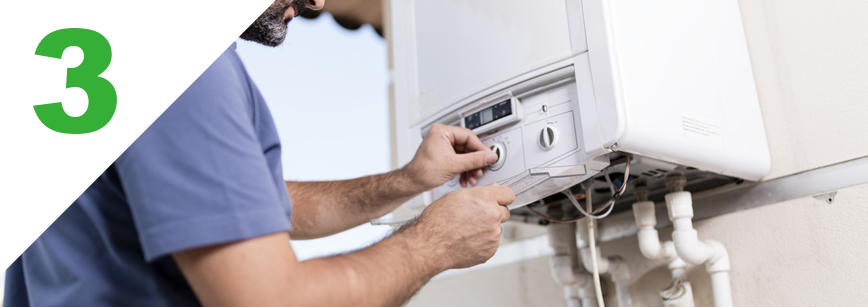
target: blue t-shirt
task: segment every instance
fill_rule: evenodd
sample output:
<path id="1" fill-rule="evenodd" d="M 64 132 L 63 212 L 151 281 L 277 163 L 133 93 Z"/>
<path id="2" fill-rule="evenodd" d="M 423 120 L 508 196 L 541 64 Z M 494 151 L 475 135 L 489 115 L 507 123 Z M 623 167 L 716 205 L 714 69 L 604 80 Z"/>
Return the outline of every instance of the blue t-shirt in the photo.
<path id="1" fill-rule="evenodd" d="M 280 142 L 270 113 L 260 93 L 247 74 L 233 44 L 7 269 L 3 306 L 199 306 L 199 302 L 171 257 L 173 253 L 193 248 L 235 241 L 291 230 L 291 206 L 282 174 Z"/>

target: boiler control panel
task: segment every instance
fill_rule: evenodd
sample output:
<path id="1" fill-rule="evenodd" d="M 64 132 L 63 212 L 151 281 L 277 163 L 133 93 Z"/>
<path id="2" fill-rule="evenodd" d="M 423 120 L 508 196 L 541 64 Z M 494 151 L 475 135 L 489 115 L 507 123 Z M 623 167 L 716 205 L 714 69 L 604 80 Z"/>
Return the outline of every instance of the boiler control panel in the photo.
<path id="1" fill-rule="evenodd" d="M 529 176 L 535 170 L 550 177 L 562 179 L 553 191 L 540 191 L 540 187 L 532 186 L 526 188 L 538 190 L 532 196 L 524 197 L 517 195 L 517 200 L 511 208 L 522 206 L 539 198 L 539 193 L 554 193 L 563 188 L 579 182 L 598 172 L 609 163 L 592 160 L 581 147 L 582 141 L 580 119 L 578 112 L 578 99 L 575 82 L 570 82 L 544 91 L 521 97 L 513 97 L 510 93 L 485 102 L 470 106 L 458 112 L 462 126 L 473 130 L 480 138 L 482 142 L 498 155 L 498 160 L 486 168 L 477 185 L 489 185 L 493 183 L 505 184 L 529 181 L 518 177 Z M 449 192 L 461 188 L 456 178 L 431 192 L 434 200 Z M 529 180 L 539 184 L 551 178 Z"/>

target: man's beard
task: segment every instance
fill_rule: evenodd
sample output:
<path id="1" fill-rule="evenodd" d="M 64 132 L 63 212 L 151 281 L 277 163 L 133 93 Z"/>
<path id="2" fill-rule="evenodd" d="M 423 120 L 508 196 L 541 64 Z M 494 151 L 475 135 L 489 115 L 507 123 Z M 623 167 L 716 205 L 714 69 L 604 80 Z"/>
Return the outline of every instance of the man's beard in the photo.
<path id="1" fill-rule="evenodd" d="M 288 22 L 293 18 L 284 19 L 285 13 L 290 6 L 294 6 L 298 16 L 306 8 L 305 0 L 276 0 L 241 34 L 241 38 L 274 47 L 280 45 L 284 40 L 286 35 Z"/>

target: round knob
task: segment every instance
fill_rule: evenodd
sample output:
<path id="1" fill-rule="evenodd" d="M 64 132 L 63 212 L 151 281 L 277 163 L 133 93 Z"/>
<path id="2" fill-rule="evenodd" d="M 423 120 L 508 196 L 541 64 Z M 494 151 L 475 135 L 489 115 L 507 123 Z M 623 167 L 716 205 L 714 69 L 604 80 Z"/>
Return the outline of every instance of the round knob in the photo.
<path id="1" fill-rule="evenodd" d="M 505 150 L 502 145 L 498 144 L 495 144 L 490 146 L 490 148 L 493 152 L 497 154 L 497 160 L 488 167 L 492 170 L 497 170 L 501 168 L 503 166 L 505 158 Z"/>
<path id="2" fill-rule="evenodd" d="M 558 134 L 557 129 L 551 126 L 547 126 L 543 128 L 539 136 L 539 142 L 542 147 L 546 149 L 550 149 L 555 146 L 558 140 Z"/>

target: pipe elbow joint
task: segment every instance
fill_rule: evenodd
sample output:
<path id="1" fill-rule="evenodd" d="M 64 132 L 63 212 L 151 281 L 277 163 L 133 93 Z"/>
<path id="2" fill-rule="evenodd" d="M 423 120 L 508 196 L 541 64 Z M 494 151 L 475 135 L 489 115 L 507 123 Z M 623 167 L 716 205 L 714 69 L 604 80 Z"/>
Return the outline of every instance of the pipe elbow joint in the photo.
<path id="1" fill-rule="evenodd" d="M 576 272 L 572 269 L 570 255 L 555 255 L 550 258 L 550 267 L 552 276 L 558 284 L 565 286 L 574 285 L 577 281 L 577 276 Z"/>
<path id="2" fill-rule="evenodd" d="M 590 247 L 583 247 L 580 251 L 582 263 L 586 271 L 593 272 L 592 262 L 591 258 L 592 256 Z M 600 250 L 597 246 L 596 254 L 598 262 L 597 263 L 598 272 L 602 274 L 609 272 L 610 267 L 610 263 L 608 258 L 602 258 Z"/>
<path id="3" fill-rule="evenodd" d="M 702 264 L 710 259 L 709 254 L 707 251 L 705 244 L 699 241 L 697 233 L 695 229 L 691 229 L 687 230 L 675 230 L 672 235 L 675 248 L 678 257 L 687 263 L 697 265 Z"/>
<path id="4" fill-rule="evenodd" d="M 659 259 L 665 257 L 665 246 L 660 242 L 657 230 L 650 227 L 644 227 L 639 230 L 637 235 L 640 251 L 645 258 L 652 259 Z"/>
<path id="5" fill-rule="evenodd" d="M 709 260 L 706 264 L 706 269 L 708 273 L 727 272 L 731 270 L 730 261 L 727 250 L 723 244 L 717 241 L 709 240 L 704 242 L 708 246 L 709 246 L 713 253 Z"/>

